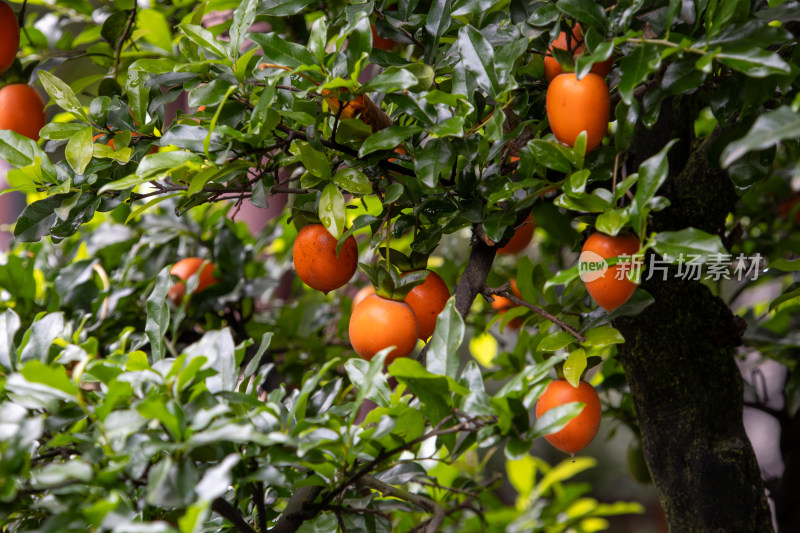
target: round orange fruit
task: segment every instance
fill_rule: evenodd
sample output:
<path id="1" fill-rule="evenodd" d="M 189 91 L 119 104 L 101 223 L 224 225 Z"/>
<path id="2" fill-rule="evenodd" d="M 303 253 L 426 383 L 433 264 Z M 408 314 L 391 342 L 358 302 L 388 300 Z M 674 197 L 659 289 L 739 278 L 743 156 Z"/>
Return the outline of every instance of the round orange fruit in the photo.
<path id="1" fill-rule="evenodd" d="M 182 302 L 185 295 L 186 287 L 186 282 L 199 271 L 198 282 L 195 293 L 200 292 L 219 282 L 214 276 L 214 264 L 202 258 L 198 257 L 190 257 L 178 261 L 170 270 L 170 274 L 178 277 L 181 281 L 176 282 L 167 294 L 167 298 L 177 306 Z"/>
<path id="2" fill-rule="evenodd" d="M 10 6 L 0 0 L 0 74 L 6 71 L 12 64 L 16 56 L 19 49 L 20 39 L 20 31 L 16 15 Z"/>
<path id="3" fill-rule="evenodd" d="M 580 402 L 585 404 L 581 412 L 559 431 L 545 436 L 546 440 L 557 449 L 573 455 L 587 446 L 593 439 L 598 431 L 601 418 L 601 408 L 599 398 L 593 387 L 582 380 L 577 388 L 565 380 L 554 380 L 548 386 L 544 392 L 539 398 L 536 405 L 536 417 L 540 417 L 552 408 L 573 402 Z"/>
<path id="4" fill-rule="evenodd" d="M 301 280 L 307 285 L 326 294 L 345 285 L 352 277 L 357 268 L 358 258 L 358 249 L 356 241 L 352 235 L 348 237 L 337 255 L 337 241 L 322 224 L 310 224 L 300 229 L 293 246 L 293 259 L 296 271 Z"/>
<path id="5" fill-rule="evenodd" d="M 0 129 L 12 130 L 35 141 L 39 140 L 39 131 L 45 126 L 46 118 L 44 111 L 44 102 L 37 90 L 26 84 L 11 84 L 0 89 Z"/>
<path id="6" fill-rule="evenodd" d="M 407 303 L 383 298 L 375 294 L 367 297 L 353 310 L 349 324 L 349 334 L 352 347 L 363 359 L 370 360 L 381 350 L 394 346 L 393 350 L 387 355 L 386 365 L 400 357 L 408 356 L 414 349 L 418 339 L 419 329 L 417 320 L 413 310 Z"/>
<path id="7" fill-rule="evenodd" d="M 584 279 L 587 290 L 594 301 L 608 312 L 610 312 L 624 304 L 631 296 L 636 288 L 636 284 L 629 280 L 623 269 L 630 269 L 630 265 L 618 264 L 610 267 L 600 275 L 592 276 L 591 280 Z M 641 244 L 637 237 L 632 234 L 613 236 L 600 232 L 596 232 L 589 236 L 582 248 L 581 259 L 587 261 L 600 258 L 604 260 L 625 255 L 631 256 L 639 251 Z"/>
<path id="8" fill-rule="evenodd" d="M 550 84 L 546 94 L 546 110 L 552 132 L 559 141 L 573 148 L 579 134 L 585 130 L 587 134 L 586 154 L 590 152 L 600 144 L 607 130 L 610 116 L 610 98 L 607 84 L 602 77 L 591 73 L 578 80 L 574 72 L 558 75 Z"/>
<path id="9" fill-rule="evenodd" d="M 513 236 L 503 247 L 497 250 L 497 255 L 511 255 L 516 254 L 525 249 L 532 240 L 535 228 L 535 222 L 531 213 L 526 219 L 523 224 L 517 227 Z"/>
<path id="10" fill-rule="evenodd" d="M 444 308 L 450 296 L 449 289 L 443 279 L 436 272 L 430 271 L 423 283 L 412 288 L 404 300 L 414 311 L 419 325 L 419 338 L 426 341 L 434 332 L 438 317 Z"/>

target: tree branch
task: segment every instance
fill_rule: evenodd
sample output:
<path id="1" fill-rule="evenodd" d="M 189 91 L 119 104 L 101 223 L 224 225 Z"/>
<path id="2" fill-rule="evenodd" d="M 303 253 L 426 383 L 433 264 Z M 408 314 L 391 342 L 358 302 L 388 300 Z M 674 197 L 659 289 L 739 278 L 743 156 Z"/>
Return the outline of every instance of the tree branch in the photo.
<path id="1" fill-rule="evenodd" d="M 275 527 L 270 530 L 270 533 L 294 533 L 301 526 L 303 522 L 317 515 L 320 507 L 314 503 L 317 497 L 323 490 L 322 486 L 314 485 L 301 487 L 292 495 L 288 502 Z"/>
<path id="2" fill-rule="evenodd" d="M 217 513 L 230 522 L 242 533 L 257 533 L 242 517 L 236 509 L 226 500 L 218 496 L 212 503 L 212 511 Z"/>
<path id="3" fill-rule="evenodd" d="M 413 504 L 433 514 L 433 516 L 427 523 L 423 530 L 423 533 L 436 533 L 441 526 L 445 518 L 445 511 L 438 503 L 427 497 L 404 490 L 381 481 L 370 475 L 364 475 L 359 482 L 367 487 L 378 491 L 385 496 L 392 496 Z"/>
<path id="4" fill-rule="evenodd" d="M 558 325 L 561 329 L 570 334 L 580 343 L 584 342 L 587 339 L 577 331 L 558 318 L 541 308 L 530 303 L 525 300 L 514 295 L 509 289 L 509 284 L 508 283 L 496 288 L 485 286 L 480 293 L 487 297 L 491 297 L 497 295 L 507 298 L 514 303 L 525 307 L 533 311 L 542 317 Z"/>

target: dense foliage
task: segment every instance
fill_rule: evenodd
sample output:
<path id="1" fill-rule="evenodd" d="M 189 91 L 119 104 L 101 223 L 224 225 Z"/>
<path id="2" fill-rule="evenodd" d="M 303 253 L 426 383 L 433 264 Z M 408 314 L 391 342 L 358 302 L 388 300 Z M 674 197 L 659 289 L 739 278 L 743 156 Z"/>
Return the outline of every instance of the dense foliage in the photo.
<path id="1" fill-rule="evenodd" d="M 630 230 L 641 242 L 646 275 L 702 263 L 702 282 L 749 323 L 744 342 L 789 367 L 788 397 L 796 392 L 797 298 L 796 166 L 800 160 L 796 41 L 797 2 L 746 1 L 494 2 L 481 1 L 319 2 L 300 0 L 186 3 L 58 1 L 25 7 L 20 54 L 1 82 L 32 81 L 49 95 L 48 121 L 38 141 L 0 129 L 0 157 L 14 166 L 8 182 L 29 197 L 15 228 L 16 244 L 0 263 L 0 519 L 3 531 L 393 531 L 596 531 L 607 527 L 606 516 L 641 511 L 636 503 L 602 503 L 571 477 L 595 463 L 584 455 L 553 466 L 529 453 L 535 440 L 561 428 L 583 408 L 574 402 L 533 418 L 535 403 L 557 372 L 576 385 L 583 375 L 600 391 L 606 421 L 639 431 L 632 400 L 615 353 L 625 340 L 611 320 L 639 315 L 654 300 L 643 288 L 610 314 L 590 300 L 576 261 L 584 237 L 595 230 L 618 236 Z M 440 315 L 432 340 L 384 369 L 385 351 L 368 362 L 356 356 L 347 338 L 352 298 L 367 276 L 325 295 L 292 278 L 292 244 L 300 226 L 319 221 L 341 242 L 353 234 L 373 280 L 386 285 L 390 270 L 435 269 L 455 294 Z M 581 76 L 611 57 L 611 124 L 602 144 L 586 152 L 586 134 L 567 147 L 550 132 L 545 103 L 544 56 L 550 54 Z M 703 153 L 739 198 L 722 226 L 697 228 L 702 212 L 670 212 L 671 194 L 709 196 L 704 190 L 675 191 L 669 178 L 669 152 L 680 141 Z M 219 282 L 199 292 L 193 276 L 180 306 L 169 303 L 170 267 L 185 256 L 212 261 Z M 692 120 L 691 138 L 666 139 L 648 153 L 635 149 L 638 130 L 654 125 L 662 114 L 679 114 Z M 527 254 L 494 256 L 532 212 L 537 231 Z M 586 51 L 577 57 L 548 45 L 579 21 Z M 650 222 L 657 212 L 682 220 L 675 230 L 655 232 Z M 506 477 L 519 494 L 515 505 L 505 505 L 494 491 Z M 498 294 L 520 304 L 497 313 L 489 304 Z M 484 465 L 504 453 L 506 470 L 495 475 Z M 255 207 L 261 225 L 255 229 L 238 220 Z M 519 296 L 505 284 L 514 278 Z"/>

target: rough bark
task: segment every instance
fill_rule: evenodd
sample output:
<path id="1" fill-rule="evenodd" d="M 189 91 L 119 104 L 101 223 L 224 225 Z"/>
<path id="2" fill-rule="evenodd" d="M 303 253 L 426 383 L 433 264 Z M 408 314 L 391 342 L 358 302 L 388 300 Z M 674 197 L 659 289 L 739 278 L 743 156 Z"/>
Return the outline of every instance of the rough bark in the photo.
<path id="1" fill-rule="evenodd" d="M 742 423 L 742 380 L 734 359 L 734 347 L 740 343 L 742 321 L 736 318 L 721 300 L 699 281 L 682 281 L 671 275 L 664 282 L 657 276 L 642 285 L 656 300 L 638 317 L 619 319 L 615 323 L 626 339 L 618 355 L 628 379 L 642 433 L 643 451 L 668 520 L 670 531 L 683 533 L 736 532 L 773 532 L 769 507 L 756 459 Z M 736 200 L 729 178 L 707 160 L 708 143 L 693 143 L 691 103 L 683 99 L 679 112 L 670 101 L 663 106 L 658 123 L 650 130 L 639 128 L 635 136 L 633 167 L 655 153 L 672 138 L 682 139 L 669 154 L 670 176 L 661 192 L 672 201 L 671 207 L 655 216 L 650 227 L 656 231 L 675 230 L 690 226 L 721 235 L 726 215 Z"/>

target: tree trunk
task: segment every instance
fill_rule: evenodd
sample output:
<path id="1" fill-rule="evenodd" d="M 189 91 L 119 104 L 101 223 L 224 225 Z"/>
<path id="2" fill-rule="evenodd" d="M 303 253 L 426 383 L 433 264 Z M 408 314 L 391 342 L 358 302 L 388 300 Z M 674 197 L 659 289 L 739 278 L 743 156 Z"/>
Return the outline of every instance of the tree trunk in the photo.
<path id="1" fill-rule="evenodd" d="M 771 515 L 757 461 L 742 422 L 743 392 L 741 376 L 734 359 L 734 347 L 740 343 L 743 320 L 735 318 L 725 304 L 700 282 L 679 280 L 671 271 L 664 281 L 659 272 L 641 285 L 656 301 L 637 317 L 619 319 L 615 323 L 626 339 L 618 356 L 627 376 L 641 429 L 644 454 L 667 517 L 670 531 L 684 533 L 744 533 L 773 531 Z M 678 111 L 669 100 L 662 108 L 659 121 L 651 130 L 638 128 L 635 137 L 633 168 L 657 152 L 671 138 L 681 138 L 669 154 L 670 176 L 660 192 L 671 200 L 671 207 L 654 216 L 651 228 L 657 231 L 676 230 L 691 226 L 723 237 L 725 217 L 736 200 L 730 181 L 725 174 L 708 161 L 708 148 L 713 138 L 704 143 L 692 143 L 694 113 L 689 112 L 692 103 L 683 98 Z"/>

